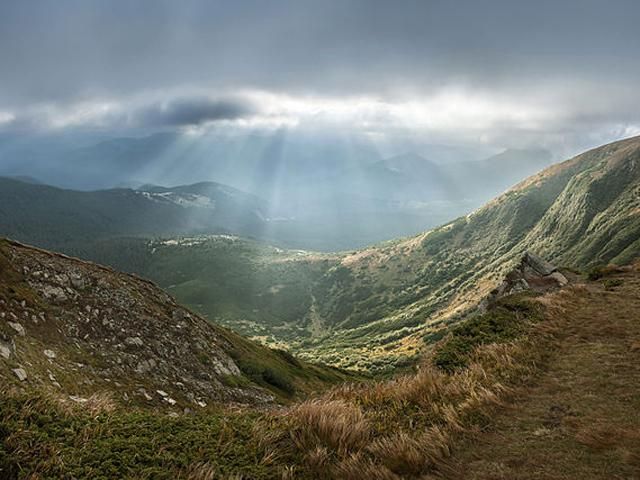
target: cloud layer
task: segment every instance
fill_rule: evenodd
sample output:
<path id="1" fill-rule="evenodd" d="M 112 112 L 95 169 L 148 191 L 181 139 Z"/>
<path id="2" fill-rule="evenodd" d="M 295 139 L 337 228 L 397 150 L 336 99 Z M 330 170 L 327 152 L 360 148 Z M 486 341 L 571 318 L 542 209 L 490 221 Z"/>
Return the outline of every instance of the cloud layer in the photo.
<path id="1" fill-rule="evenodd" d="M 396 2 L 377 0 L 294 0 L 186 1 L 152 0 L 102 2 L 94 0 L 27 1 L 0 4 L 0 129 L 63 128 L 85 125 L 106 128 L 125 125 L 134 128 L 181 128 L 234 123 L 238 125 L 309 124 L 349 125 L 360 130 L 413 130 L 426 135 L 497 142 L 584 142 L 634 131 L 640 123 L 640 97 L 636 92 L 640 79 L 640 31 L 637 27 L 640 3 L 630 0 L 598 1 L 594 0 L 519 2 L 508 0 L 479 1 L 403 0 Z"/>

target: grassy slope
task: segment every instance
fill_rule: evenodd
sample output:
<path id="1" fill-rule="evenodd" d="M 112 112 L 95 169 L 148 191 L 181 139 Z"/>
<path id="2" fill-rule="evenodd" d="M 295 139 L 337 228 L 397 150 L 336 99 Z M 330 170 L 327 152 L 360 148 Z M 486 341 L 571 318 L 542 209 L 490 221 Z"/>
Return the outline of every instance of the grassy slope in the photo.
<path id="1" fill-rule="evenodd" d="M 628 261 L 640 252 L 640 165 L 640 139 L 632 138 L 590 151 L 535 175 L 474 213 L 419 236 L 338 255 L 304 255 L 243 241 L 232 243 L 213 240 L 192 247 L 158 246 L 143 272 L 168 288 L 181 300 L 211 318 L 250 336 L 287 344 L 304 357 L 346 367 L 390 371 L 416 360 L 426 338 L 428 344 L 442 335 L 442 328 L 459 319 L 493 288 L 500 277 L 524 251 L 531 249 L 560 264 L 583 268 L 595 263 Z"/>
<path id="2" fill-rule="evenodd" d="M 640 277 L 637 272 L 616 275 L 588 285 L 582 294 L 563 304 L 564 312 L 572 321 L 563 332 L 548 371 L 529 388 L 522 390 L 512 408 L 495 417 L 495 424 L 489 432 L 469 436 L 454 458 L 458 468 L 448 478 L 460 478 L 461 471 L 469 480 L 513 478 L 586 478 L 590 479 L 635 478 L 640 470 L 640 400 L 637 387 L 640 381 L 640 324 L 637 313 L 640 308 Z"/>

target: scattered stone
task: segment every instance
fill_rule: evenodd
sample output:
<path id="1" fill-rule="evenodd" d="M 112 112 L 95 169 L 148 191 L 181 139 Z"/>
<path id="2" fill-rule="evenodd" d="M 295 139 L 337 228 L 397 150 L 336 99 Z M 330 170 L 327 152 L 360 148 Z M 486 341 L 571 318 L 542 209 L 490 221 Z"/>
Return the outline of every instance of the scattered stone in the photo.
<path id="1" fill-rule="evenodd" d="M 202 408 L 203 408 L 207 407 L 207 403 L 203 401 L 198 400 L 197 402 L 196 400 L 196 404 Z"/>
<path id="2" fill-rule="evenodd" d="M 87 285 L 87 284 L 86 280 L 79 275 L 73 275 L 71 278 L 71 285 L 75 288 L 80 290 L 84 289 Z"/>
<path id="3" fill-rule="evenodd" d="M 5 359 L 9 359 L 12 353 L 12 349 L 11 349 L 10 345 L 7 344 L 3 342 L 0 342 L 0 357 L 1 357 Z"/>
<path id="4" fill-rule="evenodd" d="M 153 398 L 148 394 L 144 388 L 141 388 L 140 391 L 141 393 L 147 401 L 151 401 Z"/>
<path id="5" fill-rule="evenodd" d="M 44 352 L 43 352 L 46 357 L 50 359 L 55 359 L 57 356 L 55 352 L 51 350 L 44 350 Z"/>
<path id="6" fill-rule="evenodd" d="M 560 286 L 564 286 L 568 284 L 569 282 L 567 278 L 561 272 L 557 271 L 549 275 L 549 277 L 555 279 Z"/>
<path id="7" fill-rule="evenodd" d="M 12 371 L 18 379 L 20 382 L 27 380 L 27 374 L 25 370 L 21 368 L 15 368 L 17 369 L 13 369 Z"/>
<path id="8" fill-rule="evenodd" d="M 175 405 L 177 402 L 173 398 L 169 397 L 165 397 L 164 400 L 171 405 Z"/>
<path id="9" fill-rule="evenodd" d="M 59 303 L 68 300 L 68 297 L 63 288 L 58 286 L 52 285 L 43 285 L 40 290 L 44 297 L 51 300 L 55 303 Z"/>
<path id="10" fill-rule="evenodd" d="M 124 343 L 130 346 L 138 346 L 140 347 L 144 345 L 144 344 L 143 340 L 139 337 L 127 337 L 124 341 Z"/>
<path id="11" fill-rule="evenodd" d="M 157 363 L 156 362 L 153 358 L 150 358 L 152 359 L 144 360 L 138 363 L 136 367 L 136 371 L 137 373 L 142 374 L 146 373 L 152 370 L 156 367 Z"/>
<path id="12" fill-rule="evenodd" d="M 14 322 L 8 322 L 8 325 L 12 328 L 21 336 L 25 336 L 26 333 L 24 328 L 20 323 Z"/>
<path id="13" fill-rule="evenodd" d="M 85 398 L 79 396 L 69 395 L 69 398 L 73 401 L 77 403 L 85 403 L 89 400 Z"/>
<path id="14" fill-rule="evenodd" d="M 551 430 L 545 427 L 540 427 L 532 432 L 533 435 L 537 437 L 546 436 L 552 433 Z"/>
<path id="15" fill-rule="evenodd" d="M 168 397 L 168 393 L 162 390 L 156 390 L 157 393 L 162 397 Z"/>
<path id="16" fill-rule="evenodd" d="M 55 377 L 50 371 L 48 375 L 48 376 L 54 386 L 58 388 L 62 388 L 61 386 Z"/>

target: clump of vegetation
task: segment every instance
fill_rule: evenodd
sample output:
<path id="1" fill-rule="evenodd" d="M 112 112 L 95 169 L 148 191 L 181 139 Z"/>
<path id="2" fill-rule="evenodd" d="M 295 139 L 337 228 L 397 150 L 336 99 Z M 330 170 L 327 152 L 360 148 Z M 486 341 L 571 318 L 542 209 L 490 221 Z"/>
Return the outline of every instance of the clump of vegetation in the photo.
<path id="1" fill-rule="evenodd" d="M 623 284 L 623 280 L 619 278 L 613 278 L 609 279 L 605 279 L 603 282 L 603 286 L 604 286 L 606 290 L 613 290 L 617 287 L 621 286 Z"/>
<path id="2" fill-rule="evenodd" d="M 227 340 L 225 349 L 235 362 L 245 377 L 261 386 L 270 390 L 280 401 L 289 402 L 296 396 L 301 397 L 314 391 L 324 390 L 333 384 L 358 378 L 351 373 L 323 365 L 304 362 L 296 358 L 289 351 L 278 349 L 272 349 L 258 345 L 226 329 L 220 329 L 220 334 Z"/>
<path id="3" fill-rule="evenodd" d="M 535 321 L 540 318 L 540 306 L 530 299 L 522 295 L 513 295 L 499 300 L 488 312 L 473 317 L 463 322 L 452 329 L 449 335 L 437 349 L 434 358 L 434 364 L 439 368 L 448 372 L 467 366 L 473 353 L 478 346 L 493 343 L 503 342 L 513 340 L 524 332 L 530 322 Z"/>
<path id="4" fill-rule="evenodd" d="M 266 479 L 274 477 L 274 467 L 264 460 L 265 451 L 255 434 L 255 427 L 260 421 L 262 414 L 250 412 L 209 411 L 205 414 L 183 415 L 172 417 L 161 411 L 90 408 L 86 405 L 72 405 L 54 397 L 36 393 L 22 394 L 2 392 L 3 400 L 0 404 L 0 478 L 10 479 L 25 478 L 90 478 L 97 479 L 124 478 L 185 479 L 199 466 L 206 465 L 211 476 L 201 478 L 228 478 L 232 475 L 241 475 L 245 478 Z M 269 428 L 266 422 L 261 428 Z"/>
<path id="5" fill-rule="evenodd" d="M 601 265 L 590 268 L 587 272 L 587 280 L 593 281 L 601 279 L 605 277 L 613 275 L 621 272 L 620 267 L 613 265 Z"/>

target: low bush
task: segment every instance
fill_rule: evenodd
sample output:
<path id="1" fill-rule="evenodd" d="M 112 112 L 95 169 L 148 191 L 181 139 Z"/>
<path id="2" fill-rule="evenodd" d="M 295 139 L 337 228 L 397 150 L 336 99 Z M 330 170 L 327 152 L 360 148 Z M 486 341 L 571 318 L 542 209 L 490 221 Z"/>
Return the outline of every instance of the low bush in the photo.
<path id="1" fill-rule="evenodd" d="M 486 313 L 474 316 L 453 328 L 450 333 L 437 348 L 433 360 L 434 364 L 439 368 L 448 372 L 452 372 L 460 368 L 466 367 L 475 349 L 481 345 L 503 342 L 515 339 L 524 332 L 528 323 L 537 319 L 540 314 L 540 307 L 530 299 L 520 295 L 512 295 L 502 299 Z"/>
<path id="2" fill-rule="evenodd" d="M 612 290 L 622 285 L 623 284 L 623 280 L 619 278 L 615 278 L 611 279 L 606 279 L 603 281 L 603 285 L 606 290 Z"/>
<path id="3" fill-rule="evenodd" d="M 587 280 L 594 281 L 618 273 L 621 271 L 620 267 L 613 265 L 601 265 L 590 268 L 587 272 Z"/>

